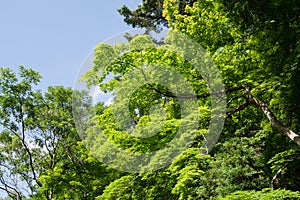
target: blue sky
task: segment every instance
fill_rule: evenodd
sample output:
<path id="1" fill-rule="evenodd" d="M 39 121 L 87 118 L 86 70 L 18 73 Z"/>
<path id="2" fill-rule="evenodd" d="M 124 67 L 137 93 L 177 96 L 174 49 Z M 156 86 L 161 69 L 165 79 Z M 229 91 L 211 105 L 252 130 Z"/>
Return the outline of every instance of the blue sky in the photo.
<path id="1" fill-rule="evenodd" d="M 43 79 L 37 88 L 45 91 L 48 86 L 60 85 L 72 87 L 76 78 L 80 66 L 88 55 L 99 42 L 103 41 L 112 36 L 130 29 L 132 29 L 124 23 L 122 18 L 116 10 L 125 4 L 131 8 L 136 8 L 142 0 L 113 0 L 109 1 L 99 0 L 60 0 L 25 0 L 2 0 L 0 3 L 0 67 L 8 67 L 17 72 L 19 64 L 33 69 L 41 73 Z M 1 191 L 0 197 L 4 195 Z"/>
<path id="2" fill-rule="evenodd" d="M 64 0 L 60 1 L 56 0 L 28 0 L 24 1 L 18 0 L 0 1 L 0 67 L 9 67 L 16 71 L 19 65 L 31 68 L 41 73 L 43 78 L 38 88 L 44 90 L 50 85 L 60 85 L 72 87 L 81 64 L 95 46 L 98 43 L 118 33 L 132 29 L 124 23 L 122 18 L 116 10 L 125 4 L 131 8 L 136 8 L 141 1 L 139 0 L 113 0 L 109 1 L 97 0 L 90 0 L 86 1 L 80 0 Z"/>

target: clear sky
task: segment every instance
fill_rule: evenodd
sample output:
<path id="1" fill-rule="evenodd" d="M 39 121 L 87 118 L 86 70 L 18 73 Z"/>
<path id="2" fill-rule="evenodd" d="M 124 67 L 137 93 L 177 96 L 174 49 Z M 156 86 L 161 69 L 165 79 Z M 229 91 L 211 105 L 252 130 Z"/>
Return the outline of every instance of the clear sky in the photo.
<path id="1" fill-rule="evenodd" d="M 125 4 L 131 8 L 135 8 L 142 0 L 112 0 L 108 1 L 102 0 L 0 0 L 0 67 L 8 67 L 16 71 L 20 65 L 34 69 L 42 74 L 43 78 L 38 88 L 44 90 L 49 86 L 60 85 L 72 87 L 81 64 L 96 45 L 98 43 L 118 33 L 132 29 L 124 23 L 122 18 L 116 10 Z M 0 192 L 0 197 L 5 196 L 3 192 Z"/>
<path id="2" fill-rule="evenodd" d="M 132 29 L 124 23 L 122 18 L 116 10 L 125 4 L 131 8 L 135 8 L 142 0 L 112 0 L 108 1 L 100 0 L 35 0 L 9 0 L 5 1 L 0 1 L 0 67 L 9 67 L 16 71 L 19 65 L 31 68 L 41 73 L 43 78 L 38 88 L 44 90 L 50 85 L 60 85 L 72 87 L 81 64 L 95 46 L 98 43 L 118 33 Z"/>

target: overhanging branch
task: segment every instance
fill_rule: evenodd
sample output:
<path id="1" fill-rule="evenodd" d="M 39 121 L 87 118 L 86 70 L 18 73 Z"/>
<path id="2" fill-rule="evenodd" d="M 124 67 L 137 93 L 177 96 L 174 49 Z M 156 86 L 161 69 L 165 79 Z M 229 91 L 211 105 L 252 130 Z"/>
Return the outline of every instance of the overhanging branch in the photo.
<path id="1" fill-rule="evenodd" d="M 286 135 L 293 141 L 299 145 L 300 145 L 300 136 L 294 132 L 290 129 L 285 126 L 281 123 L 267 106 L 265 103 L 258 99 L 254 97 L 250 90 L 250 88 L 246 86 L 244 86 L 245 89 L 248 95 L 248 97 L 249 101 L 262 110 L 269 120 L 274 128 L 275 128 Z"/>
<path id="2" fill-rule="evenodd" d="M 195 95 L 191 94 L 178 94 L 167 91 L 161 91 L 157 88 L 154 86 L 150 84 L 147 85 L 153 90 L 159 93 L 164 96 L 168 97 L 179 98 L 206 98 L 215 95 L 227 93 L 241 90 L 245 90 L 247 94 L 247 97 L 245 102 L 244 103 L 228 112 L 227 111 L 227 116 L 229 116 L 236 112 L 241 110 L 245 108 L 250 104 L 254 104 L 256 107 L 260 108 L 267 117 L 270 122 L 271 122 L 272 126 L 281 132 L 286 135 L 293 141 L 299 145 L 300 145 L 300 136 L 290 129 L 282 124 L 267 106 L 265 103 L 258 99 L 254 97 L 250 90 L 250 88 L 244 85 L 229 88 L 219 91 L 213 93 L 199 94 Z"/>

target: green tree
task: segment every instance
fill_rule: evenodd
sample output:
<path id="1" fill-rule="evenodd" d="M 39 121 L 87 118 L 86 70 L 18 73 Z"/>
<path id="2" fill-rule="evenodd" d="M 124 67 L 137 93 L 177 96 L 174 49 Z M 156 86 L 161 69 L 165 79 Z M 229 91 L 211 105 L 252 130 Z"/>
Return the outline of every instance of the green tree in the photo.
<path id="1" fill-rule="evenodd" d="M 218 1 L 200 0 L 191 2 L 172 0 L 163 1 L 146 1 L 134 11 L 129 10 L 126 6 L 118 11 L 125 17 L 125 22 L 135 27 L 142 27 L 159 28 L 164 25 L 188 35 L 204 47 L 218 67 L 224 81 L 227 98 L 227 116 L 224 129 L 217 145 L 210 154 L 212 158 L 206 167 L 191 167 L 191 160 L 186 160 L 181 163 L 184 169 L 170 170 L 165 168 L 157 172 L 127 176 L 112 183 L 99 198 L 119 199 L 123 190 L 128 197 L 135 199 L 143 198 L 158 198 L 163 199 L 167 197 L 175 199 L 213 199 L 231 194 L 235 191 L 244 190 L 243 194 L 248 195 L 246 191 L 256 190 L 255 195 L 269 199 L 272 195 L 293 198 L 297 193 L 289 192 L 282 194 L 280 190 L 263 195 L 259 191 L 266 187 L 283 188 L 295 191 L 299 189 L 299 147 L 300 141 L 299 134 L 299 92 L 298 87 L 299 63 L 299 4 L 295 1 Z M 99 44 L 95 51 L 94 67 L 82 78 L 90 85 L 99 85 L 103 91 L 113 92 L 118 83 L 126 80 L 125 73 L 139 66 L 151 63 L 169 64 L 187 78 L 195 91 L 200 105 L 204 105 L 201 110 L 208 114 L 200 117 L 198 133 L 191 145 L 200 152 L 207 127 L 208 117 L 211 111 L 210 102 L 206 99 L 208 91 L 203 78 L 186 62 L 175 56 L 171 56 L 158 46 L 154 47 L 147 36 L 142 36 L 135 38 L 130 38 L 130 43 L 141 41 L 139 49 L 132 49 L 130 45 L 121 44 L 113 46 Z M 168 114 L 170 122 L 174 124 L 180 119 L 180 106 L 176 105 L 176 96 L 165 88 L 158 85 L 147 85 L 140 89 L 131 96 L 130 114 L 133 119 L 133 126 L 137 127 L 142 126 L 149 113 L 150 107 L 157 103 L 164 103 L 164 108 Z M 113 119 L 112 107 L 108 107 L 97 119 L 99 128 L 104 129 L 106 135 L 120 147 L 127 148 L 134 151 L 151 151 L 164 145 L 160 140 L 148 140 L 149 145 L 124 133 Z M 157 184 L 151 185 L 153 177 L 167 177 L 169 185 L 158 194 L 154 188 L 160 188 L 164 183 L 157 179 Z M 156 197 L 149 196 L 141 188 L 141 184 L 149 191 L 155 191 Z M 103 82 L 108 74 L 115 76 L 109 83 Z M 120 56 L 121 50 L 126 50 L 130 52 Z M 95 136 L 88 131 L 87 135 Z M 126 185 L 126 180 L 132 184 Z M 172 137 L 172 132 L 167 134 Z M 174 126 L 172 130 L 177 131 Z"/>
<path id="2" fill-rule="evenodd" d="M 63 199 L 67 198 L 78 199 L 92 199 L 102 193 L 106 185 L 117 177 L 121 174 L 103 165 L 93 158 L 89 154 L 82 144 L 74 124 L 72 104 L 72 100 L 79 101 L 85 98 L 86 93 L 82 93 L 74 92 L 70 89 L 59 86 L 55 87 L 48 87 L 48 91 L 43 93 L 39 91 L 33 91 L 32 86 L 38 83 L 41 77 L 38 73 L 30 69 L 20 66 L 18 75 L 7 68 L 0 68 L 0 118 L 1 132 L 0 137 L 1 149 L 0 166 L 1 172 L 0 185 L 0 189 L 8 194 L 13 199 L 24 199 L 28 198 L 39 199 Z M 91 107 L 87 104 L 81 108 L 87 112 Z"/>
<path id="3" fill-rule="evenodd" d="M 213 1 L 207 0 L 189 1 L 165 0 L 163 1 L 143 1 L 141 6 L 132 11 L 125 6 L 118 11 L 125 17 L 125 22 L 135 27 L 146 27 L 155 30 L 165 26 L 185 34 L 202 45 L 215 63 L 222 76 L 225 86 L 224 90 L 209 94 L 209 84 L 205 78 L 206 71 L 197 71 L 193 65 L 181 56 L 174 54 L 175 46 L 170 43 L 176 40 L 180 45 L 192 47 L 170 33 L 164 42 L 159 43 L 146 34 L 136 37 L 127 35 L 128 44 L 121 43 L 113 46 L 101 43 L 95 49 L 94 66 L 81 78 L 90 86 L 98 86 L 102 91 L 117 94 L 111 106 L 105 106 L 103 102 L 91 107 L 91 101 L 86 92 L 80 92 L 61 87 L 49 87 L 47 92 L 34 91 L 32 87 L 38 83 L 41 77 L 37 72 L 20 66 L 18 75 L 7 68 L 0 68 L 0 190 L 5 191 L 11 199 L 206 199 L 299 199 L 300 171 L 299 146 L 300 142 L 299 133 L 300 93 L 298 89 L 299 81 L 299 4 L 296 0 L 254 1 Z M 109 151 L 109 145 L 98 131 L 102 131 L 107 139 L 119 148 L 136 153 L 149 153 L 160 149 L 169 143 L 180 129 L 181 122 L 190 125 L 193 120 L 197 118 L 197 125 L 195 130 L 186 129 L 177 140 L 180 145 L 186 144 L 190 147 L 181 152 L 160 151 L 147 160 L 147 164 L 138 172 L 119 172 L 100 162 L 97 157 L 105 161 L 120 157 L 119 161 L 109 166 L 125 165 L 127 160 L 136 158 Z M 212 107 L 212 96 L 226 92 L 227 99 L 226 121 L 219 141 L 208 155 L 204 155 L 210 118 L 216 109 Z M 193 90 L 198 108 L 194 109 L 192 99 L 186 86 L 179 93 L 175 90 L 181 86 L 173 81 L 178 80 L 184 86 L 176 71 L 186 79 Z M 169 161 L 171 164 L 155 171 L 157 163 Z M 195 134 L 193 140 L 188 142 L 184 139 L 191 133 Z M 126 92 L 129 87 L 136 88 L 129 96 Z M 153 83 L 142 84 L 144 79 L 153 79 Z M 161 78 L 165 81 L 163 85 L 155 81 Z M 130 72 L 134 72 L 137 79 L 132 79 Z M 174 160 L 169 159 L 173 152 L 176 156 Z M 130 171 L 131 166 L 124 166 L 124 170 Z M 193 52 L 198 56 L 204 56 L 199 52 Z M 145 164 L 137 160 L 137 165 Z M 187 99 L 184 103 L 179 97 Z"/>
<path id="4" fill-rule="evenodd" d="M 163 7 L 164 1 L 162 0 L 143 0 L 141 5 L 139 5 L 137 9 L 133 10 L 131 10 L 125 5 L 117 11 L 124 17 L 124 22 L 130 25 L 134 28 L 138 27 L 139 28 L 150 28 L 159 29 L 165 26 L 166 27 L 168 26 L 168 22 L 163 16 Z M 180 13 L 184 13 L 185 8 L 186 4 L 192 6 L 195 1 L 196 3 L 196 0 L 178 0 L 179 6 L 178 10 Z"/>
<path id="5" fill-rule="evenodd" d="M 176 1 L 169 0 L 164 3 L 164 15 L 169 22 L 170 26 L 192 37 L 204 46 L 210 53 L 219 68 L 228 89 L 242 85 L 248 85 L 240 88 L 247 91 L 227 92 L 229 113 L 223 133 L 223 141 L 236 136 L 244 136 L 254 138 L 267 137 L 261 141 L 266 144 L 256 152 L 264 154 L 266 173 L 270 173 L 269 180 L 277 179 L 283 169 L 289 169 L 288 175 L 281 175 L 285 178 L 271 186 L 296 190 L 295 185 L 299 185 L 299 174 L 294 170 L 299 168 L 299 158 L 297 153 L 293 153 L 289 159 L 284 159 L 281 152 L 289 151 L 296 152 L 299 147 L 284 137 L 283 133 L 290 137 L 295 143 L 299 144 L 299 136 L 295 133 L 299 132 L 298 123 L 299 117 L 296 113 L 299 108 L 297 81 L 294 77 L 299 76 L 299 23 L 294 20 L 298 15 L 299 5 L 292 1 L 276 1 L 268 2 L 236 1 L 232 2 L 224 1 L 213 2 L 207 1 L 198 1 L 192 7 L 186 6 L 187 16 L 174 11 L 179 7 Z M 281 160 L 277 167 L 271 165 L 276 161 L 271 161 L 266 164 L 273 157 Z M 250 105 L 254 105 L 264 112 L 258 112 Z M 286 127 L 290 127 L 296 132 L 291 133 Z M 272 127 L 268 126 L 267 120 L 271 122 Z M 270 171 L 271 168 L 279 170 Z M 272 109 L 276 114 L 271 113 Z"/>
<path id="6" fill-rule="evenodd" d="M 1 93 L 0 98 L 0 110 L 1 136 L 1 189 L 8 193 L 9 196 L 15 199 L 21 199 L 26 195 L 31 195 L 36 192 L 37 186 L 42 184 L 38 181 L 38 173 L 39 169 L 37 165 L 41 151 L 32 141 L 34 141 L 34 135 L 28 133 L 35 130 L 30 125 L 35 117 L 35 107 L 38 106 L 39 102 L 42 97 L 40 92 L 33 92 L 32 85 L 37 84 L 41 77 L 37 72 L 20 66 L 19 76 L 21 80 L 20 82 L 16 74 L 7 68 L 0 68 L 0 89 Z"/>

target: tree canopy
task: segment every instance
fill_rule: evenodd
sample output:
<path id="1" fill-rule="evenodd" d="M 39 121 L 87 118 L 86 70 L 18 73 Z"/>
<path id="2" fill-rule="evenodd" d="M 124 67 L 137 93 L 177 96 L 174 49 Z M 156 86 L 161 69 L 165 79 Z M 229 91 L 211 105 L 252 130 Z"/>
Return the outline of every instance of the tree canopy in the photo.
<path id="1" fill-rule="evenodd" d="M 20 66 L 18 74 L 7 68 L 0 68 L 0 189 L 11 199 L 199 199 L 300 199 L 300 122 L 300 85 L 299 4 L 296 0 L 253 1 L 195 0 L 191 1 L 165 0 L 154 1 L 144 0 L 137 9 L 131 10 L 125 6 L 118 10 L 126 23 L 135 28 L 148 28 L 145 34 L 124 36 L 129 41 L 112 45 L 100 42 L 95 49 L 93 66 L 80 78 L 89 87 L 94 87 L 105 93 L 110 93 L 113 99 L 110 103 L 94 102 L 88 91 L 79 91 L 59 86 L 49 88 L 44 92 L 32 89 L 40 81 L 41 75 L 33 70 Z M 165 39 L 152 37 L 162 30 L 162 26 L 169 30 Z"/>

